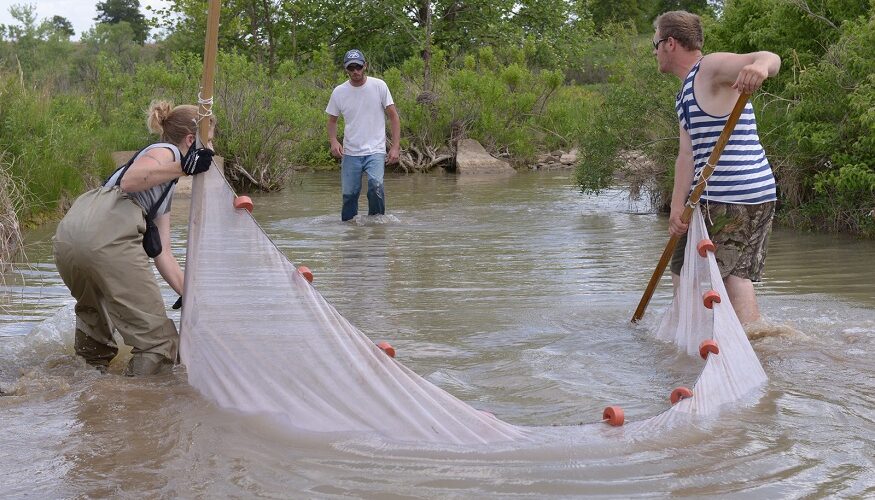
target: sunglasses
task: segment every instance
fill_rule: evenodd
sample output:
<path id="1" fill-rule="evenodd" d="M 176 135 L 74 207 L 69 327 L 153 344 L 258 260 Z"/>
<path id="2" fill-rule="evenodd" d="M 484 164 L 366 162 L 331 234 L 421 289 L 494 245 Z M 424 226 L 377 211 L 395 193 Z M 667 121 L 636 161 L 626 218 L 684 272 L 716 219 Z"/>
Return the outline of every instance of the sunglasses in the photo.
<path id="1" fill-rule="evenodd" d="M 652 43 L 654 50 L 658 50 L 661 43 L 668 40 L 668 39 L 672 37 L 666 37 L 656 41 L 652 41 Z"/>
<path id="2" fill-rule="evenodd" d="M 352 64 L 346 67 L 347 72 L 348 71 L 358 71 L 363 69 L 363 66 L 356 64 Z"/>

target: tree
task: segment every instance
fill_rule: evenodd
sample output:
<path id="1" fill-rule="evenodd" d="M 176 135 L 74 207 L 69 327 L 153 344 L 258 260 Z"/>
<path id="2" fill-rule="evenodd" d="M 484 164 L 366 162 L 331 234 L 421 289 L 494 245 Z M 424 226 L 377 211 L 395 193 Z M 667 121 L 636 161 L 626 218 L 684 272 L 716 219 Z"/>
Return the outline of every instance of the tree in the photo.
<path id="1" fill-rule="evenodd" d="M 82 35 L 82 41 L 87 48 L 88 52 L 94 56 L 104 55 L 118 62 L 125 71 L 132 72 L 138 60 L 140 52 L 139 47 L 136 45 L 132 28 L 128 23 L 123 21 L 118 23 L 99 23 Z"/>
<path id="2" fill-rule="evenodd" d="M 665 12 L 677 10 L 682 10 L 701 15 L 713 15 L 715 12 L 715 7 L 719 7 L 719 5 L 714 5 L 707 0 L 656 0 L 650 13 L 651 20 L 657 16 Z"/>
<path id="3" fill-rule="evenodd" d="M 561 66 L 565 68 L 578 66 L 583 59 L 582 54 L 587 48 L 594 30 L 592 20 L 584 2 L 573 2 L 566 0 L 523 0 L 518 2 L 513 16 L 509 23 L 521 31 L 526 40 L 524 47 L 527 63 L 533 67 L 550 68 Z"/>
<path id="4" fill-rule="evenodd" d="M 140 4 L 139 0 L 106 0 L 95 4 L 99 14 L 95 19 L 98 23 L 105 24 L 116 24 L 122 22 L 127 22 L 134 34 L 134 41 L 142 45 L 145 41 L 149 34 L 149 24 L 145 17 L 140 11 Z"/>
<path id="5" fill-rule="evenodd" d="M 27 43 L 38 38 L 35 9 L 35 5 L 17 4 L 10 7 L 9 10 L 11 17 L 17 21 L 20 25 L 6 25 L 6 32 L 9 39 L 14 42 Z"/>
<path id="6" fill-rule="evenodd" d="M 5 33 L 11 43 L 6 47 L 10 52 L 9 56 L 5 54 L 0 54 L 5 59 L 9 57 L 9 61 L 15 66 L 23 81 L 25 74 L 29 76 L 38 63 L 36 54 L 41 41 L 41 35 L 36 22 L 35 6 L 20 4 L 9 7 L 9 12 L 12 18 L 16 20 L 18 24 L 11 24 L 6 26 Z"/>
<path id="7" fill-rule="evenodd" d="M 585 0 L 586 8 L 590 14 L 596 27 L 600 30 L 610 23 L 620 23 L 631 22 L 641 31 L 647 28 L 647 23 L 645 11 L 641 7 L 641 3 L 637 0 Z"/>
<path id="8" fill-rule="evenodd" d="M 62 16 L 55 15 L 48 22 L 48 24 L 53 33 L 67 40 L 75 34 L 72 23 L 66 18 Z"/>
<path id="9" fill-rule="evenodd" d="M 226 0 L 221 3 L 219 34 L 219 46 L 228 52 L 236 51 L 246 54 L 253 60 L 263 64 L 271 71 L 275 70 L 279 61 L 285 57 L 297 58 L 297 48 L 300 43 L 308 52 L 315 50 L 320 42 L 328 38 L 329 33 L 321 32 L 317 35 L 310 35 L 318 25 L 325 24 L 319 22 L 320 13 L 327 13 L 321 16 L 333 15 L 339 9 L 330 2 L 314 0 Z M 159 17 L 158 25 L 167 35 L 164 46 L 169 52 L 182 51 L 200 53 L 203 48 L 203 33 L 206 28 L 207 9 L 203 0 L 169 0 L 166 6 L 154 11 Z"/>

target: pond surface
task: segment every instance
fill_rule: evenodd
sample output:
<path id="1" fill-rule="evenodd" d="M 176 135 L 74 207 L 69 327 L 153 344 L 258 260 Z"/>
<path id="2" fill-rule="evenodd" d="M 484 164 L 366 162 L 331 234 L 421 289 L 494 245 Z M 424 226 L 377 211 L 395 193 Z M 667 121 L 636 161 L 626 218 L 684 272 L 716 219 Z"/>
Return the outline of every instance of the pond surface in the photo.
<path id="1" fill-rule="evenodd" d="M 802 234 L 777 228 L 772 236 L 764 281 L 757 288 L 763 313 L 772 325 L 751 341 L 770 378 L 762 397 L 726 411 L 703 428 L 674 430 L 648 441 L 595 450 L 578 448 L 477 454 L 400 451 L 359 441 L 330 441 L 286 435 L 259 419 L 218 409 L 187 385 L 183 367 L 166 376 L 143 380 L 121 377 L 122 355 L 105 377 L 88 368 L 73 353 L 71 299 L 53 268 L 50 240 L 54 227 L 43 227 L 28 234 L 27 261 L 4 274 L 0 325 L 0 445 L 0 489 L 7 497 L 271 497 L 468 498 L 708 495 L 762 497 L 875 496 L 875 264 L 875 244 L 833 236 Z M 630 421 L 663 412 L 671 388 L 694 383 L 702 364 L 649 336 L 671 296 L 667 278 L 659 287 L 641 326 L 628 323 L 667 239 L 667 220 L 629 202 L 621 191 L 583 197 L 574 187 L 569 172 L 521 173 L 510 178 L 470 179 L 448 175 L 388 176 L 386 186 L 389 223 L 358 225 L 339 222 L 340 196 L 338 174 L 301 173 L 283 193 L 254 196 L 256 219 L 291 260 L 314 270 L 316 288 L 347 318 L 375 341 L 390 340 L 403 364 L 459 398 L 514 424 L 539 426 L 597 421 L 604 405 L 621 403 Z M 184 256 L 187 200 L 174 200 L 175 254 Z M 177 298 L 164 286 L 168 306 Z"/>

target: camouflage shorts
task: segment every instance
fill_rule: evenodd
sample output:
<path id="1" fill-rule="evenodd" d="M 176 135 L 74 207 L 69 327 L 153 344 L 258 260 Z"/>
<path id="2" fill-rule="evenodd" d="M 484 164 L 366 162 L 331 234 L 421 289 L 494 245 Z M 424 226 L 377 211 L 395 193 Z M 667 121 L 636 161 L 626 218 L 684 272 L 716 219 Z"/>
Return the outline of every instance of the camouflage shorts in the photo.
<path id="1" fill-rule="evenodd" d="M 730 204 L 704 201 L 700 204 L 710 237 L 717 249 L 715 255 L 720 272 L 724 279 L 730 275 L 756 282 L 760 281 L 766 257 L 768 240 L 775 209 L 775 201 L 753 205 Z M 685 233 L 679 240 L 671 260 L 671 272 L 679 275 L 683 264 L 687 237 Z"/>

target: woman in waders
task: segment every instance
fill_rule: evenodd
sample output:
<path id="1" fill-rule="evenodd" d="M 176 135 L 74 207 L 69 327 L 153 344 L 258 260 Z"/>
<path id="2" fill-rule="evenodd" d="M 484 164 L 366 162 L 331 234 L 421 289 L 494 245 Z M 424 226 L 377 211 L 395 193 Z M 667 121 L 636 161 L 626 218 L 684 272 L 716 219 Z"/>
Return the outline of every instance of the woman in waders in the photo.
<path id="1" fill-rule="evenodd" d="M 183 273 L 170 248 L 170 207 L 176 181 L 180 176 L 198 174 L 210 169 L 213 153 L 211 149 L 194 147 L 198 120 L 198 107 L 189 105 L 173 106 L 165 100 L 151 103 L 147 116 L 147 126 L 150 132 L 158 134 L 162 141 L 146 147 L 120 168 L 101 186 L 83 194 L 76 200 L 59 225 L 53 240 L 56 268 L 76 301 L 75 351 L 90 365 L 104 372 L 119 350 L 112 337 L 113 328 L 117 329 L 126 344 L 132 347 L 132 357 L 124 374 L 131 376 L 156 374 L 177 360 L 178 335 L 174 322 L 167 317 L 165 306 L 149 262 L 151 255 L 159 272 L 172 289 L 181 295 L 183 290 Z M 211 115 L 210 144 L 214 121 Z"/>

